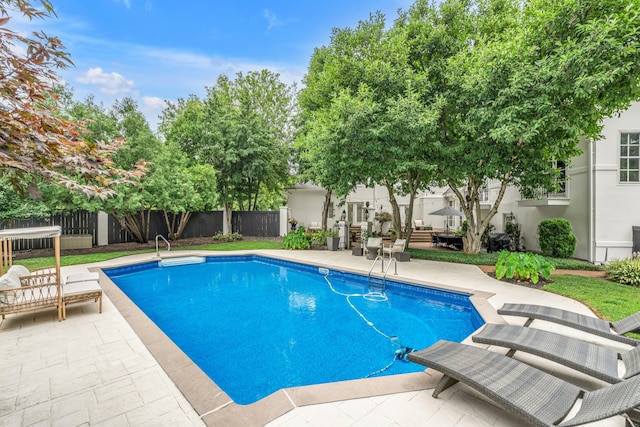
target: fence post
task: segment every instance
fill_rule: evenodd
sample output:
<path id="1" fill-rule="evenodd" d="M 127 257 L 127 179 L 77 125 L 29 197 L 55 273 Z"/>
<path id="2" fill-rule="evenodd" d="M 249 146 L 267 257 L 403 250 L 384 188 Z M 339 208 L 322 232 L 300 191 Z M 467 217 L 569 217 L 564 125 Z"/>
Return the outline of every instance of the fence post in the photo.
<path id="1" fill-rule="evenodd" d="M 279 221 L 280 236 L 282 237 L 288 233 L 288 207 L 286 206 L 280 206 L 279 211 L 280 216 Z"/>
<path id="2" fill-rule="evenodd" d="M 97 214 L 96 226 L 97 230 L 96 229 L 97 235 L 97 242 L 96 242 L 98 246 L 103 246 L 108 245 L 109 237 L 109 218 L 107 213 L 100 210 Z"/>

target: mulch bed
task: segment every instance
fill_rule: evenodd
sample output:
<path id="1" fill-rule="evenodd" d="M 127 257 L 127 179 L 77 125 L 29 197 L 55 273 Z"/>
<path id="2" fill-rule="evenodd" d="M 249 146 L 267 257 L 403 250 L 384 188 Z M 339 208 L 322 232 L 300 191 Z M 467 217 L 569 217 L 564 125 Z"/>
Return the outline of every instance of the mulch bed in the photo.
<path id="1" fill-rule="evenodd" d="M 504 276 L 500 281 L 516 285 L 523 286 L 529 288 L 537 289 L 542 290 L 544 286 L 548 284 L 553 283 L 553 280 L 546 280 L 542 277 L 535 285 L 531 282 L 521 281 L 517 281 L 513 279 L 509 279 Z M 496 280 L 496 276 L 495 272 L 487 272 L 486 274 Z"/>

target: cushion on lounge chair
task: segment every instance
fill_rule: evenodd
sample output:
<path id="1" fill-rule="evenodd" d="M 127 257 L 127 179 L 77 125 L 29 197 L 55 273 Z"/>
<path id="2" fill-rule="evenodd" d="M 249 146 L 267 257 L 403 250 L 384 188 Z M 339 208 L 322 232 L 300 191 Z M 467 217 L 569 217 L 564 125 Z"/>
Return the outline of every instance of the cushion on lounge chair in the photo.
<path id="1" fill-rule="evenodd" d="M 31 273 L 28 268 L 22 265 L 17 264 L 13 264 L 9 269 L 8 272 L 13 272 L 19 276 L 19 277 L 26 276 L 30 275 Z"/>
<path id="2" fill-rule="evenodd" d="M 573 338 L 547 331 L 512 325 L 487 324 L 481 331 L 471 337 L 474 342 L 508 348 L 515 351 L 523 351 L 564 365 L 607 382 L 614 383 L 621 381 L 618 371 L 618 363 L 619 353 L 615 350 Z M 638 367 L 635 361 L 640 354 L 640 346 L 624 353 L 630 353 L 626 358 L 622 357 L 625 368 L 625 378 L 638 374 Z"/>
<path id="3" fill-rule="evenodd" d="M 102 292 L 102 289 L 97 281 L 85 281 L 81 282 L 76 282 L 68 283 L 63 286 L 63 296 L 87 293 L 94 292 Z"/>
<path id="4" fill-rule="evenodd" d="M 565 427 L 579 425 L 604 419 L 630 411 L 640 404 L 640 375 L 595 391 L 585 391 L 574 385 L 554 376 L 511 358 L 480 348 L 441 340 L 429 348 L 408 354 L 408 359 L 441 372 L 445 375 L 434 391 L 434 398 L 447 387 L 458 381 L 470 387 L 496 402 L 506 410 L 532 425 L 541 426 L 559 425 Z M 562 422 L 581 396 L 582 404 L 576 414 L 567 421 Z"/>
<path id="5" fill-rule="evenodd" d="M 82 272 L 80 273 L 76 273 L 66 276 L 64 283 L 68 283 L 88 281 L 99 281 L 99 272 Z"/>
<path id="6" fill-rule="evenodd" d="M 14 271 L 9 271 L 0 277 L 0 304 L 12 304 L 16 298 L 19 298 L 22 294 L 18 291 L 12 291 L 6 292 L 10 289 L 20 288 L 21 284 L 19 275 Z"/>
<path id="7" fill-rule="evenodd" d="M 614 323 L 591 316 L 584 315 L 566 310 L 545 306 L 526 304 L 504 304 L 502 308 L 498 309 L 497 314 L 524 317 L 529 319 L 524 326 L 529 326 L 532 321 L 536 319 L 556 323 L 603 337 L 612 340 L 635 346 L 640 345 L 640 341 L 625 336 L 621 334 L 631 331 L 640 326 L 640 319 L 639 312 L 619 321 Z"/>

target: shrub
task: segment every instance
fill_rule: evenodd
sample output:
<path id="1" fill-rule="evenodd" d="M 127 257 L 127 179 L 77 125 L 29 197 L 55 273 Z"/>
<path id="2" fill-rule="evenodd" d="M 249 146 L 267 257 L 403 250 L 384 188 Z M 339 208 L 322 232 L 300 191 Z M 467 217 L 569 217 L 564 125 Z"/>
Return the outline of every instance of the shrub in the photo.
<path id="1" fill-rule="evenodd" d="M 214 241 L 226 242 L 239 241 L 243 239 L 243 237 L 240 233 L 236 233 L 226 234 L 218 233 L 212 237 Z"/>
<path id="2" fill-rule="evenodd" d="M 308 249 L 311 245 L 308 238 L 305 234 L 304 228 L 300 228 L 285 235 L 283 239 L 283 244 L 286 249 L 298 250 L 299 249 Z"/>
<path id="3" fill-rule="evenodd" d="M 640 258 L 629 258 L 621 260 L 615 260 L 608 264 L 605 268 L 608 278 L 613 281 L 622 284 L 636 287 L 640 286 Z"/>
<path id="4" fill-rule="evenodd" d="M 328 230 L 320 230 L 312 232 L 307 232 L 306 237 L 310 240 L 312 245 L 320 246 L 325 245 L 327 241 L 327 237 L 331 236 L 336 237 L 338 236 L 338 233 Z"/>
<path id="5" fill-rule="evenodd" d="M 550 278 L 551 272 L 555 267 L 541 256 L 531 253 L 502 251 L 498 256 L 498 260 L 495 267 L 496 277 L 499 280 L 505 277 L 519 281 L 530 281 L 535 284 L 539 281 L 539 277 L 541 276 L 548 280 Z"/>
<path id="6" fill-rule="evenodd" d="M 568 220 L 561 218 L 551 218 L 541 221 L 538 227 L 539 242 L 542 254 L 545 256 L 550 256 L 560 258 L 570 258 L 575 252 L 577 240 L 572 230 L 571 224 Z"/>

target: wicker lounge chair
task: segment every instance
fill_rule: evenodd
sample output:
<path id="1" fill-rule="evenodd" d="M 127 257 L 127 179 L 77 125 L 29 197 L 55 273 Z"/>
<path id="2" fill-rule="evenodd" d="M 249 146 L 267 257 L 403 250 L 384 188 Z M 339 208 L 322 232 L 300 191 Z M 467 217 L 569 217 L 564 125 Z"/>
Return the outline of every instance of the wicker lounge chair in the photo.
<path id="1" fill-rule="evenodd" d="M 640 376 L 636 376 L 613 385 L 593 391 L 586 391 L 561 379 L 516 360 L 481 348 L 440 340 L 429 348 L 408 354 L 408 360 L 432 368 L 444 374 L 433 394 L 435 398 L 444 390 L 459 381 L 494 401 L 507 411 L 519 417 L 529 424 L 535 426 L 575 426 L 604 419 L 631 411 L 640 404 Z M 563 421 L 581 397 L 582 405 L 575 415 Z"/>
<path id="2" fill-rule="evenodd" d="M 535 355 L 569 367 L 578 371 L 610 383 L 616 383 L 640 373 L 640 346 L 621 353 L 608 348 L 551 332 L 518 326 L 510 325 L 487 324 L 480 332 L 472 336 L 473 342 L 509 348 L 507 356 L 511 356 L 517 351 L 521 351 Z M 618 359 L 621 359 L 625 369 L 624 374 L 621 379 L 618 370 Z"/>
<path id="3" fill-rule="evenodd" d="M 640 328 L 640 311 L 616 322 L 611 322 L 594 317 L 588 316 L 565 310 L 546 306 L 523 304 L 505 304 L 497 312 L 502 315 L 524 317 L 529 318 L 523 326 L 529 326 L 536 319 L 556 323 L 606 338 L 615 341 L 634 346 L 640 345 L 640 341 L 624 336 L 624 333 L 638 331 Z"/>

